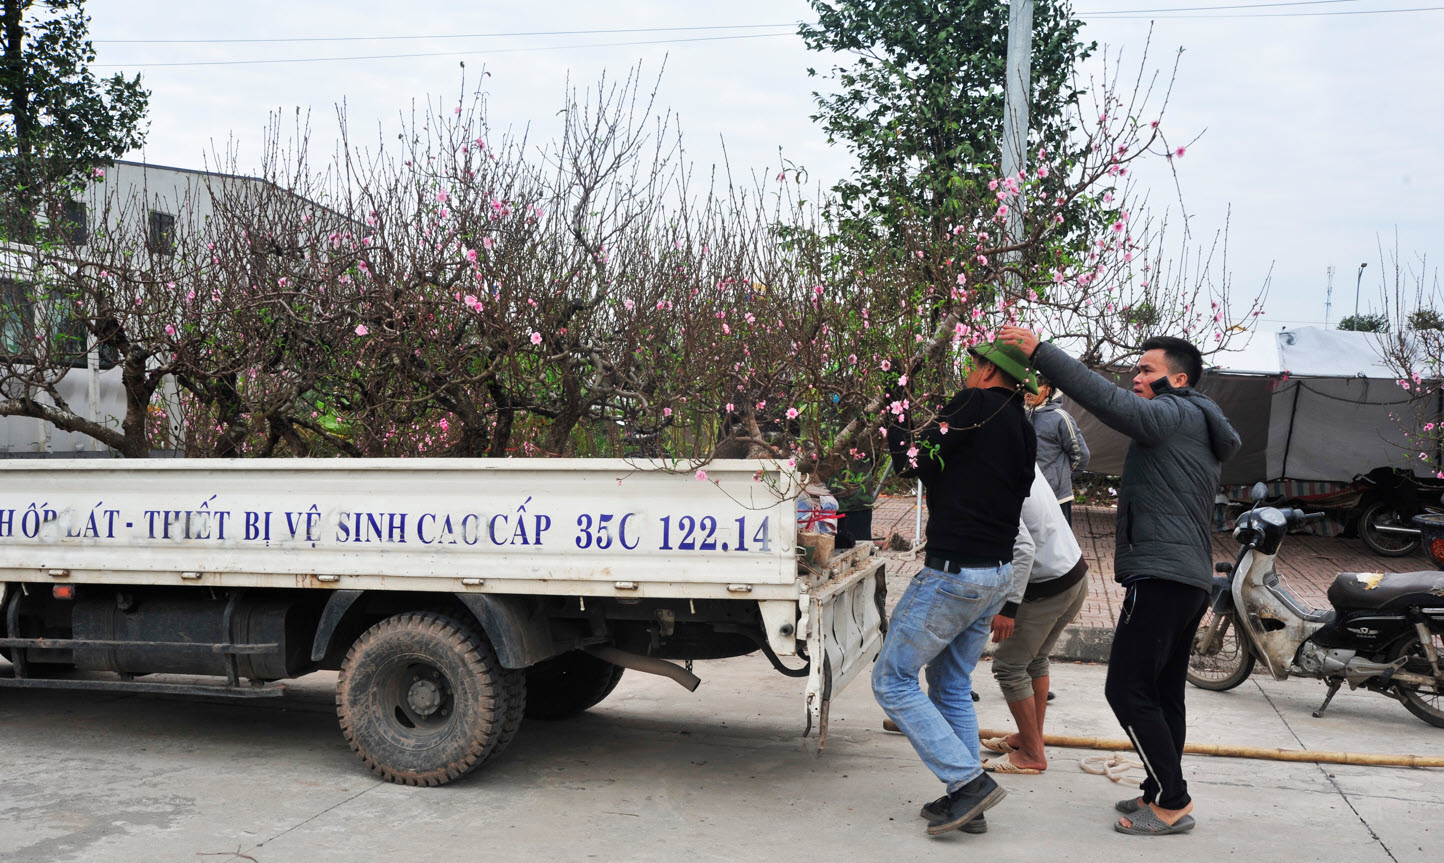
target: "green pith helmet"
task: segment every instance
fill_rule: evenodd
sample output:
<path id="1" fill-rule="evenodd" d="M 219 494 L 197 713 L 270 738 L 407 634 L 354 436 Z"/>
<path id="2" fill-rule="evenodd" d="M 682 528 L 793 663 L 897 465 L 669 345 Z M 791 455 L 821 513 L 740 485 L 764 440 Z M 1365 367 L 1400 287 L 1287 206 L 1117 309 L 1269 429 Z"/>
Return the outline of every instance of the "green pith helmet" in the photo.
<path id="1" fill-rule="evenodd" d="M 1035 395 L 1039 393 L 1036 375 L 1030 366 L 1030 362 L 1017 344 L 994 341 L 969 348 L 969 354 L 992 363 L 1007 375 L 1020 382 L 1026 391 Z"/>

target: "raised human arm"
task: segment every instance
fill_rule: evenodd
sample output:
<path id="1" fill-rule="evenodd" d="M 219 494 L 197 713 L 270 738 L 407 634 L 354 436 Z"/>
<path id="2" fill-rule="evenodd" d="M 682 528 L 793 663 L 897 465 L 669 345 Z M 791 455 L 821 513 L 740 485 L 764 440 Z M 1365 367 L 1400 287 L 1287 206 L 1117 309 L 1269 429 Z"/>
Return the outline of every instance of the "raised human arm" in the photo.
<path id="1" fill-rule="evenodd" d="M 1181 406 L 1172 398 L 1146 399 L 1120 387 L 1087 367 L 1051 343 L 1039 343 L 1032 357 L 1034 366 L 1061 390 L 1107 425 L 1145 445 L 1155 445 L 1166 439 L 1179 425 L 1182 419 Z"/>

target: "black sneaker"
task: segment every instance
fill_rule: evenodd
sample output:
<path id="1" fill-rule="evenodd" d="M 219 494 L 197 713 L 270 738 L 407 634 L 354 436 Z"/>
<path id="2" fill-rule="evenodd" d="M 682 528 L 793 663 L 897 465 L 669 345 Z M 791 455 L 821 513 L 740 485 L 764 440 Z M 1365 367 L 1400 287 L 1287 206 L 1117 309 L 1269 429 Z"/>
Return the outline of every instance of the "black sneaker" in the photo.
<path id="1" fill-rule="evenodd" d="M 977 818 L 985 811 L 995 805 L 1006 796 L 1007 791 L 996 783 L 989 774 L 984 773 L 934 805 L 945 810 L 939 819 L 930 819 L 926 832 L 930 835 L 939 835 L 960 827 Z"/>
<path id="2" fill-rule="evenodd" d="M 946 812 L 946 807 L 949 797 L 945 795 L 939 799 L 923 805 L 920 811 L 920 817 L 930 821 L 941 818 Z M 983 813 L 957 828 L 961 832 L 972 834 L 982 834 L 987 832 L 987 824 Z"/>

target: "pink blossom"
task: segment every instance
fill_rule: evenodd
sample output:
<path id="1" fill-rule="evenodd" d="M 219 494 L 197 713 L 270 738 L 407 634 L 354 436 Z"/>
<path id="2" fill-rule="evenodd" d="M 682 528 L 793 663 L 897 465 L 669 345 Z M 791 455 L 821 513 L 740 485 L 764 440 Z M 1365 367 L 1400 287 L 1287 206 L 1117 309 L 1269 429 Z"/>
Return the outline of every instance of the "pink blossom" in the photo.
<path id="1" fill-rule="evenodd" d="M 1037 176 L 1040 178 L 1045 178 L 1049 176 L 1049 171 L 1046 165 L 1042 165 L 1037 170 Z"/>
<path id="2" fill-rule="evenodd" d="M 703 469 L 698 469 L 695 474 L 695 479 L 699 481 L 706 481 L 708 478 L 707 472 Z"/>
<path id="3" fill-rule="evenodd" d="M 788 419 L 796 419 L 799 414 L 798 410 L 794 407 L 791 407 L 787 410 L 786 415 Z"/>
<path id="4" fill-rule="evenodd" d="M 880 367 L 884 371 L 889 371 L 891 367 L 890 361 L 886 359 L 881 361 Z"/>
<path id="5" fill-rule="evenodd" d="M 449 194 L 446 190 L 441 190 L 436 193 L 436 201 L 439 203 L 445 203 L 449 198 Z"/>
<path id="6" fill-rule="evenodd" d="M 950 426 L 948 422 L 940 422 L 939 428 L 940 434 L 947 434 L 949 430 Z"/>
<path id="7" fill-rule="evenodd" d="M 915 445 L 913 445 L 907 450 L 906 454 L 910 460 L 915 460 L 919 452 L 919 451 Z"/>
<path id="8" fill-rule="evenodd" d="M 899 378 L 899 384 L 905 387 L 908 383 L 908 375 L 901 375 Z"/>
<path id="9" fill-rule="evenodd" d="M 725 406 L 726 411 L 730 413 L 734 411 L 735 407 L 734 403 L 729 402 Z"/>
<path id="10" fill-rule="evenodd" d="M 664 417 L 670 417 L 672 414 L 672 409 L 669 407 L 663 407 L 663 413 Z"/>
<path id="11" fill-rule="evenodd" d="M 1186 149 L 1185 147 L 1178 147 L 1174 152 L 1174 157 L 1181 158 L 1185 155 Z"/>
<path id="12" fill-rule="evenodd" d="M 92 169 L 92 177 L 96 179 L 103 179 L 105 175 L 105 171 L 101 168 L 97 167 Z"/>
<path id="13" fill-rule="evenodd" d="M 761 410 L 765 409 L 766 403 L 767 401 L 763 400 L 756 403 L 756 409 Z"/>
<path id="14" fill-rule="evenodd" d="M 358 336 L 364 336 L 368 335 L 369 329 L 363 324 L 359 324 L 355 329 L 355 334 Z"/>
<path id="15" fill-rule="evenodd" d="M 538 332 L 533 332 L 530 337 L 530 340 L 533 345 L 539 345 L 542 341 L 542 335 Z"/>
<path id="16" fill-rule="evenodd" d="M 167 336 L 174 336 L 176 332 L 174 325 L 167 324 L 164 329 Z"/>

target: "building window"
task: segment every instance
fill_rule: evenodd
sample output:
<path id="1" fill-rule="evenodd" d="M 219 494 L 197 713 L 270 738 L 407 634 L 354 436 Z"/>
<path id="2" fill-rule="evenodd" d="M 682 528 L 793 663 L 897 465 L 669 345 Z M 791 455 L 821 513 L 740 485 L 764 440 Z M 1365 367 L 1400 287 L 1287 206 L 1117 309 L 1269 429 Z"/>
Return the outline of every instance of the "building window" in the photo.
<path id="1" fill-rule="evenodd" d="M 86 244 L 88 240 L 87 207 L 82 201 L 66 200 L 62 203 L 61 224 L 62 235 L 66 237 L 71 245 L 78 247 Z"/>
<path id="2" fill-rule="evenodd" d="M 0 352 L 13 359 L 27 354 L 33 350 L 33 343 L 29 335 L 33 330 L 34 305 L 29 284 L 15 279 L 0 277 Z"/>
<path id="3" fill-rule="evenodd" d="M 157 211 L 149 211 L 148 247 L 154 254 L 170 254 L 174 251 L 175 231 L 175 219 L 173 215 Z"/>
<path id="4" fill-rule="evenodd" d="M 0 356 L 14 362 L 41 363 L 54 368 L 66 367 L 84 368 L 88 365 L 87 346 L 89 342 L 87 322 L 77 309 L 75 296 L 53 289 L 47 294 L 39 294 L 33 284 L 15 279 L 0 277 Z M 113 347 L 101 345 L 99 357 L 101 369 L 114 366 L 119 357 Z"/>

